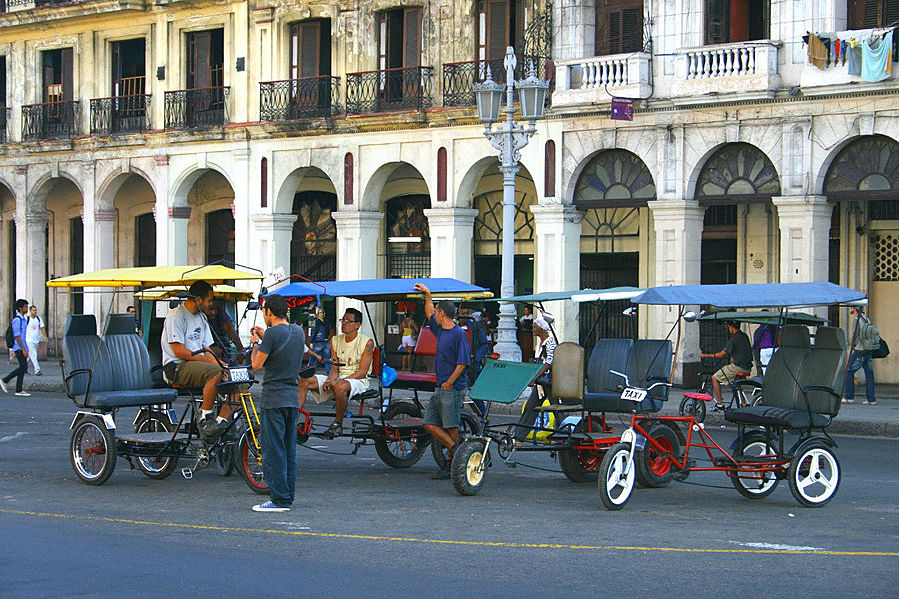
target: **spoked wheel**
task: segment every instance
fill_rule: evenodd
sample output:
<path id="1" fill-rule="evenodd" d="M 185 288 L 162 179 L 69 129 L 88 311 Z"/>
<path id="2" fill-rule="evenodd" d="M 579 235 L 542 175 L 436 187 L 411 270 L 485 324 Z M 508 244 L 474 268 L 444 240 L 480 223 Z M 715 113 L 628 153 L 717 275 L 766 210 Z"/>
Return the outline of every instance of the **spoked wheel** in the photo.
<path id="1" fill-rule="evenodd" d="M 790 464 L 788 475 L 790 489 L 795 499 L 805 507 L 820 507 L 826 504 L 837 492 L 840 481 L 840 467 L 837 457 L 825 443 L 820 441 L 815 441 L 808 444 L 794 456 Z"/>
<path id="2" fill-rule="evenodd" d="M 393 429 L 385 428 L 384 433 L 375 439 L 375 451 L 385 464 L 394 468 L 408 468 L 418 462 L 431 438 L 425 434 L 418 434 L 413 438 L 399 429 Z M 404 402 L 390 405 L 382 418 L 386 421 L 407 418 L 421 418 L 421 411 L 413 404 Z"/>
<path id="3" fill-rule="evenodd" d="M 679 413 L 683 416 L 691 416 L 699 423 L 703 422 L 706 415 L 707 410 L 705 401 L 699 400 L 693 398 L 685 397 L 681 402 L 679 409 Z"/>
<path id="4" fill-rule="evenodd" d="M 163 479 L 169 476 L 177 467 L 179 460 L 175 457 L 137 457 L 136 462 L 139 469 L 148 477 L 154 479 Z M 174 426 L 152 414 L 141 419 L 135 424 L 135 433 L 166 432 L 173 432 Z"/>
<path id="5" fill-rule="evenodd" d="M 625 443 L 617 443 L 607 451 L 602 461 L 599 472 L 598 485 L 602 504 L 609 510 L 621 510 L 629 499 L 633 491 L 636 475 L 636 465 L 630 459 L 630 445 Z"/>
<path id="6" fill-rule="evenodd" d="M 486 470 L 489 460 L 489 456 L 484 456 L 485 443 L 478 439 L 470 439 L 460 444 L 453 457 L 451 467 L 451 476 L 455 490 L 461 495 L 470 496 L 476 495 L 482 487 L 485 481 Z"/>
<path id="7" fill-rule="evenodd" d="M 462 412 L 459 430 L 459 439 L 460 444 L 466 439 L 479 433 L 479 422 L 473 415 L 466 412 Z M 446 456 L 447 452 L 447 448 L 437 441 L 431 444 L 431 449 L 435 462 L 440 469 L 444 469 L 448 466 Z"/>
<path id="8" fill-rule="evenodd" d="M 558 451 L 558 459 L 561 470 L 569 480 L 576 483 L 597 481 L 600 465 L 602 461 L 602 454 L 596 450 L 586 449 L 567 449 Z M 582 419 L 575 427 L 573 433 L 583 433 L 587 431 L 586 419 Z"/>
<path id="9" fill-rule="evenodd" d="M 113 431 L 108 430 L 99 416 L 87 416 L 78 423 L 72 434 L 70 444 L 70 457 L 73 468 L 78 476 L 84 483 L 92 485 L 100 485 L 107 481 L 114 471 L 116 460 L 116 441 Z"/>
<path id="10" fill-rule="evenodd" d="M 769 496 L 776 488 L 780 480 L 774 471 L 758 472 L 747 473 L 738 471 L 731 481 L 736 490 L 745 497 L 752 499 L 759 499 Z M 755 458 L 774 456 L 778 452 L 775 446 L 776 440 L 766 440 L 765 432 L 756 430 L 745 433 L 733 442 L 734 455 L 740 455 L 739 446 L 742 445 L 742 455 L 744 460 L 751 460 Z"/>
<path id="11" fill-rule="evenodd" d="M 235 455 L 234 443 L 217 444 L 213 451 L 213 460 L 216 466 L 217 472 L 221 475 L 227 477 L 233 473 L 235 465 L 234 455 Z"/>
<path id="12" fill-rule="evenodd" d="M 245 431 L 235 447 L 235 461 L 239 471 L 244 478 L 247 484 L 255 493 L 265 495 L 269 493 L 269 488 L 264 476 L 262 462 L 262 449 L 257 449 L 254 442 L 254 438 L 250 431 Z M 254 429 L 256 440 L 261 439 L 261 431 Z"/>
<path id="13" fill-rule="evenodd" d="M 647 441 L 644 449 L 636 452 L 635 456 L 637 481 L 640 486 L 651 488 L 659 488 L 667 486 L 670 482 L 675 469 L 672 459 L 680 457 L 681 452 L 680 443 L 676 433 L 669 426 L 662 424 L 655 424 L 646 432 L 661 446 L 661 450 L 653 446 Z"/>

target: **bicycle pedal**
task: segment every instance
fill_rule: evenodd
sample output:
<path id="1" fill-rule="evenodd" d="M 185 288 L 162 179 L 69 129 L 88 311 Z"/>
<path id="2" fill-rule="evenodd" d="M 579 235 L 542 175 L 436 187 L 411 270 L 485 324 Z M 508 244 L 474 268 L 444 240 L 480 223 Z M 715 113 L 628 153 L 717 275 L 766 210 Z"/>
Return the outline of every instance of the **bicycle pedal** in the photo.
<path id="1" fill-rule="evenodd" d="M 504 462 L 505 466 L 509 467 L 510 468 L 516 468 L 518 464 L 517 463 L 517 462 L 507 460 L 505 461 Z"/>
<path id="2" fill-rule="evenodd" d="M 193 471 L 189 468 L 182 468 L 181 473 L 184 479 L 189 480 L 191 479 L 193 475 Z"/>

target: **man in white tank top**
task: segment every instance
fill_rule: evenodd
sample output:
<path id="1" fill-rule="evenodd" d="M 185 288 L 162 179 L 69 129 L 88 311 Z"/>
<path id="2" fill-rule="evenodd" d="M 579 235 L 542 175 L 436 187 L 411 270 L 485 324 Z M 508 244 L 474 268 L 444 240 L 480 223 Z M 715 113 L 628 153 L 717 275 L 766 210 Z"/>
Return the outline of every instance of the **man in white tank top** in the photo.
<path id="1" fill-rule="evenodd" d="M 324 434 L 325 438 L 335 438 L 341 434 L 343 421 L 349 399 L 369 389 L 369 381 L 368 376 L 371 372 L 374 352 L 374 344 L 371 338 L 359 333 L 362 322 L 362 312 L 353 308 L 348 308 L 340 321 L 342 334 L 331 338 L 331 354 L 334 361 L 342 366 L 331 368 L 328 375 L 317 374 L 299 381 L 298 388 L 300 410 L 304 407 L 307 393 L 311 393 L 317 404 L 333 398 L 335 402 L 335 420 Z"/>

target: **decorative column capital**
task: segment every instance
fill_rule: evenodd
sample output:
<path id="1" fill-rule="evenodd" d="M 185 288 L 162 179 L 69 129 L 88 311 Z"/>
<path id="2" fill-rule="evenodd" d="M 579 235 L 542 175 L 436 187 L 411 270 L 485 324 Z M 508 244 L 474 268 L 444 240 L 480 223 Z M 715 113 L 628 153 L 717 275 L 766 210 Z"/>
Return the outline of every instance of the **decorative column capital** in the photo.
<path id="1" fill-rule="evenodd" d="M 452 226 L 460 226 L 469 227 L 473 225 L 475 219 L 479 213 L 479 210 L 467 208 L 433 208 L 422 210 L 428 221 L 429 227 Z"/>
<path id="2" fill-rule="evenodd" d="M 95 222 L 115 222 L 117 218 L 118 214 L 117 209 L 106 210 L 100 209 L 94 210 L 94 218 Z"/>
<path id="3" fill-rule="evenodd" d="M 168 215 L 170 219 L 183 219 L 185 220 L 190 218 L 191 211 L 191 207 L 187 206 L 170 206 L 168 209 Z"/>
<path id="4" fill-rule="evenodd" d="M 826 196 L 809 194 L 807 195 L 785 196 L 776 196 L 772 197 L 772 203 L 777 209 L 779 215 L 788 215 L 797 216 L 808 215 L 811 213 L 825 211 L 829 214 L 833 205 Z"/>
<path id="5" fill-rule="evenodd" d="M 673 221 L 680 222 L 695 220 L 702 221 L 706 209 L 697 202 L 693 200 L 654 200 L 647 203 L 656 224 L 669 223 Z"/>
<path id="6" fill-rule="evenodd" d="M 49 221 L 49 213 L 45 211 L 30 211 L 25 213 L 25 218 L 24 220 L 26 227 L 46 227 Z"/>
<path id="7" fill-rule="evenodd" d="M 338 210 L 331 212 L 331 216 L 334 220 L 338 229 L 347 229 L 380 228 L 381 221 L 384 219 L 384 213 L 377 211 Z"/>
<path id="8" fill-rule="evenodd" d="M 535 223 L 543 224 L 566 223 L 580 224 L 585 216 L 585 212 L 577 209 L 577 207 L 571 204 L 534 204 L 529 207 L 534 217 Z"/>
<path id="9" fill-rule="evenodd" d="M 276 213 L 257 213 L 250 216 L 255 228 L 259 231 L 267 230 L 276 231 L 292 231 L 294 224 L 298 219 L 298 215 L 294 214 Z"/>

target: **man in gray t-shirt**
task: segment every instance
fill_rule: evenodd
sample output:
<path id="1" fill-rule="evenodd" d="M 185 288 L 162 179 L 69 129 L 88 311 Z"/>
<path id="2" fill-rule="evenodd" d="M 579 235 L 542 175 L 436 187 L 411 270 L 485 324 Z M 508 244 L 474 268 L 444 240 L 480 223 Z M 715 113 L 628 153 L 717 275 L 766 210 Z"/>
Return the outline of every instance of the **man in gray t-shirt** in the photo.
<path id="1" fill-rule="evenodd" d="M 752 363 L 752 349 L 748 336 L 740 330 L 739 326 L 736 322 L 728 321 L 726 325 L 731 336 L 722 350 L 716 353 L 700 353 L 700 358 L 730 358 L 729 362 L 716 371 L 712 377 L 713 385 L 716 398 L 716 404 L 711 411 L 724 411 L 721 386 L 722 382 L 729 385 L 751 371 Z"/>
<path id="2" fill-rule="evenodd" d="M 251 330 L 252 366 L 258 371 L 264 368 L 264 381 L 262 387 L 262 421 L 263 473 L 270 490 L 270 501 L 252 507 L 255 512 L 287 512 L 295 499 L 297 424 L 299 401 L 297 384 L 305 348 L 305 336 L 302 328 L 287 321 L 288 306 L 285 299 L 280 296 L 268 296 L 261 311 L 267 328 L 255 327 Z"/>

